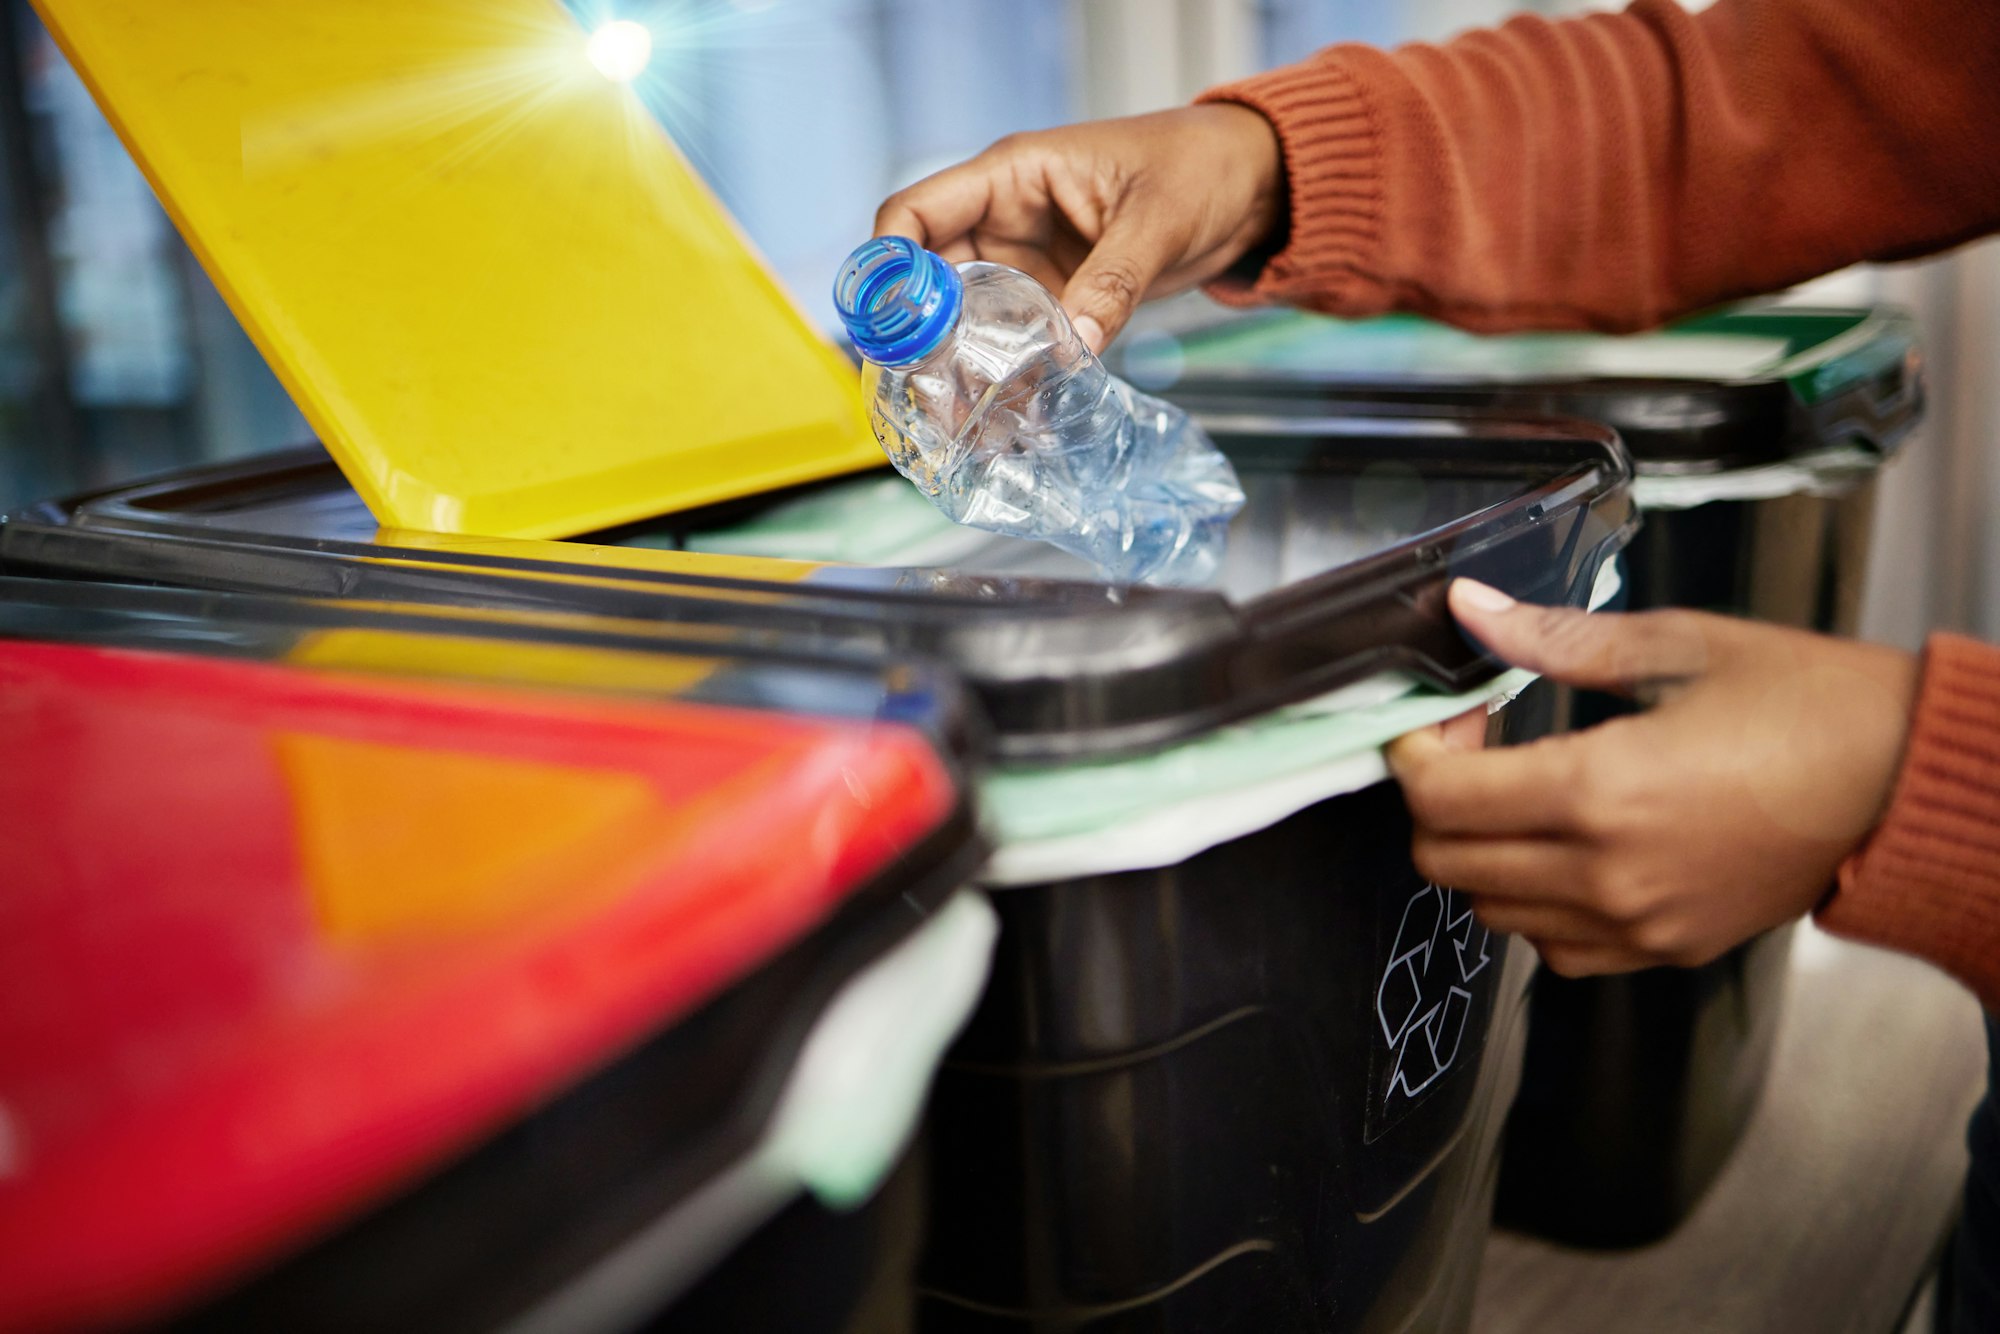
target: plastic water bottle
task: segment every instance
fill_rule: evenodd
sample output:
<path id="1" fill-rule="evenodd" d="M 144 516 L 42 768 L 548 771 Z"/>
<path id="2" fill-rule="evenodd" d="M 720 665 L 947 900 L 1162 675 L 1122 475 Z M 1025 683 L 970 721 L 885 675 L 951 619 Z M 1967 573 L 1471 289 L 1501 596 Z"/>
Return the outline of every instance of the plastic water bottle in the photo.
<path id="1" fill-rule="evenodd" d="M 866 242 L 848 258 L 835 281 L 835 305 L 867 365 L 863 376 L 873 432 L 896 467 L 956 522 L 997 533 L 1045 540 L 1092 562 L 1115 582 L 1204 584 L 1219 568 L 1230 520 L 1245 498 L 1230 462 L 1181 409 L 1137 391 L 1109 373 L 1081 341 L 1056 297 L 1034 279 L 1011 267 L 979 261 L 954 266 L 905 238 L 887 237 Z"/>

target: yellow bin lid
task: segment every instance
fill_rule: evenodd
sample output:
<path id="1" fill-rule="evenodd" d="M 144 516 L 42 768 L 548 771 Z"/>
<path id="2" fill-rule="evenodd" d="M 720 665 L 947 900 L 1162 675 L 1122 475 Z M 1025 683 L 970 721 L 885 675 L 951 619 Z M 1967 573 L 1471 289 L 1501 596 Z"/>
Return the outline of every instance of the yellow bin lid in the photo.
<path id="1" fill-rule="evenodd" d="M 628 86 L 609 81 L 586 59 L 586 35 L 554 0 L 351 0 L 338 4 L 232 0 L 36 0 L 41 13 L 243 324 L 381 523 L 493 536 L 560 537 L 877 464 L 852 368 L 810 326 Z"/>

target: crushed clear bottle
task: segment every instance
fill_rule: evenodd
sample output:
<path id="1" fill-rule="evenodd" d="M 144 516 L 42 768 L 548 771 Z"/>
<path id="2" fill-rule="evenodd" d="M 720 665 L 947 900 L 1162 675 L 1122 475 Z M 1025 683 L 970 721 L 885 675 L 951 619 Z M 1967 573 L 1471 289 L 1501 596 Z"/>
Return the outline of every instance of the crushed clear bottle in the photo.
<path id="1" fill-rule="evenodd" d="M 1211 581 L 1220 567 L 1229 521 L 1245 500 L 1231 463 L 1186 413 L 1115 378 L 1084 345 L 1055 296 L 1026 273 L 991 262 L 950 263 L 904 238 L 885 237 L 861 245 L 845 262 L 835 282 L 835 305 L 865 361 L 864 382 L 873 432 L 896 467 L 954 521 L 987 531 L 1047 541 L 1092 562 L 1113 582 L 1197 585 Z"/>

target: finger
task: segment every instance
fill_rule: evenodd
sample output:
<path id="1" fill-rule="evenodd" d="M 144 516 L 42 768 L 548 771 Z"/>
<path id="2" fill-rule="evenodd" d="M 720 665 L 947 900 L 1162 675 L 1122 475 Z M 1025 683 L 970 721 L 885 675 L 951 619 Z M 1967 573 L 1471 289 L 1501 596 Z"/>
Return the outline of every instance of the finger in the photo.
<path id="1" fill-rule="evenodd" d="M 1399 775 L 1414 771 L 1431 761 L 1448 753 L 1449 749 L 1444 741 L 1443 724 L 1434 724 L 1394 739 L 1385 746 L 1384 754 L 1392 773 Z"/>
<path id="2" fill-rule="evenodd" d="M 1579 738 L 1596 736 L 1601 728 L 1589 733 L 1561 735 L 1518 746 L 1471 752 L 1449 752 L 1440 736 L 1416 735 L 1393 744 L 1387 753 L 1391 771 L 1400 783 L 1417 829 L 1433 835 L 1569 834 L 1579 832 L 1579 815 L 1587 794 L 1579 790 L 1580 761 L 1577 752 Z"/>
<path id="3" fill-rule="evenodd" d="M 1120 215 L 1114 219 L 1071 277 L 1062 294 L 1063 305 L 1071 314 L 1079 333 L 1094 353 L 1100 353 L 1124 326 L 1153 283 L 1175 258 L 1175 242 L 1150 216 L 1154 211 L 1128 201 Z"/>
<path id="4" fill-rule="evenodd" d="M 1478 706 L 1439 724 L 1434 724 L 1394 740 L 1388 744 L 1391 766 L 1413 767 L 1427 760 L 1441 755 L 1476 751 L 1485 749 L 1489 715 L 1485 706 Z"/>
<path id="5" fill-rule="evenodd" d="M 973 240 L 969 236 L 937 246 L 934 252 L 954 266 L 979 259 L 979 253 Z"/>
<path id="6" fill-rule="evenodd" d="M 994 196 L 994 176 L 988 165 L 976 158 L 925 178 L 891 196 L 877 210 L 873 234 L 906 236 L 929 249 L 940 251 L 966 238 L 991 209 Z"/>
<path id="7" fill-rule="evenodd" d="M 1616 947 L 1619 943 L 1616 926 L 1581 910 L 1564 905 L 1485 895 L 1473 895 L 1473 910 L 1477 919 L 1495 933 L 1556 942 L 1569 946 Z"/>
<path id="8" fill-rule="evenodd" d="M 1454 580 L 1449 591 L 1450 608 L 1462 628 L 1502 660 L 1580 687 L 1632 694 L 1702 673 L 1710 659 L 1715 619 L 1677 612 L 1629 614 L 1595 613 L 1518 602 L 1488 585 L 1464 578 Z"/>
<path id="9" fill-rule="evenodd" d="M 1577 912 L 1587 912 L 1587 862 L 1591 850 L 1565 840 L 1531 837 L 1456 837 L 1419 830 L 1412 839 L 1412 858 L 1419 872 L 1434 883 L 1474 894 L 1562 905 Z"/>
<path id="10" fill-rule="evenodd" d="M 1439 725 L 1439 735 L 1447 752 L 1471 752 L 1485 749 L 1489 715 L 1486 707 L 1482 705 L 1459 715 Z"/>
<path id="11" fill-rule="evenodd" d="M 969 238 L 964 256 L 947 256 L 955 264 L 971 259 L 1003 264 L 1025 272 L 1052 291 L 1060 289 L 1068 277 L 1068 271 L 1061 268 L 1052 259 L 1045 244 L 1039 241 L 1022 241 L 987 234 L 986 224 L 982 223 Z"/>
<path id="12" fill-rule="evenodd" d="M 1576 978 L 1634 971 L 1655 966 L 1656 962 L 1628 949 L 1617 946 L 1585 944 L 1553 939 L 1534 939 L 1529 939 L 1547 968 L 1565 977 Z"/>

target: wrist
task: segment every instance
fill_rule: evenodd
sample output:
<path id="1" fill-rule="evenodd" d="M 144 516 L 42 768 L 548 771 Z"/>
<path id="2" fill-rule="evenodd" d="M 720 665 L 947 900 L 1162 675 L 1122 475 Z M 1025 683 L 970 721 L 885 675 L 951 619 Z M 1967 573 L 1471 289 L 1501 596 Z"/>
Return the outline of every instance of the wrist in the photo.
<path id="1" fill-rule="evenodd" d="M 1277 128 L 1265 114 L 1251 106 L 1228 102 L 1211 102 L 1190 107 L 1190 113 L 1214 122 L 1226 144 L 1225 161 L 1243 173 L 1239 189 L 1231 193 L 1240 201 L 1245 222 L 1254 235 L 1253 248 L 1264 248 L 1273 232 L 1286 229 L 1288 221 L 1284 155 Z"/>
<path id="2" fill-rule="evenodd" d="M 1247 243 L 1236 267 L 1208 287 L 1211 296 L 1228 304 L 1294 300 L 1331 313 L 1360 315 L 1386 308 L 1378 280 L 1383 234 L 1382 145 L 1368 95 L 1339 49 L 1202 93 L 1203 106 L 1227 106 L 1256 117 L 1263 123 L 1238 122 L 1266 171 L 1268 210 L 1254 242 Z"/>

